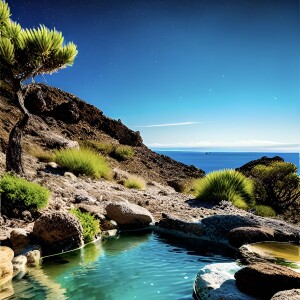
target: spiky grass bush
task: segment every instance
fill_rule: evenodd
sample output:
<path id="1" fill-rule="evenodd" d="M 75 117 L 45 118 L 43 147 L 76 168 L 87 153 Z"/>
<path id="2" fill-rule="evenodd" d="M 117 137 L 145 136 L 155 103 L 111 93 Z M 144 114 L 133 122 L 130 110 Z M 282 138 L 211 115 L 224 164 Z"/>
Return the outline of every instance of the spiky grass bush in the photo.
<path id="1" fill-rule="evenodd" d="M 135 189 L 144 190 L 146 189 L 146 185 L 145 180 L 137 176 L 130 176 L 129 178 L 124 181 L 124 185 L 126 188 Z"/>
<path id="2" fill-rule="evenodd" d="M 78 209 L 74 209 L 76 208 L 70 210 L 71 215 L 72 214 L 79 219 L 83 229 L 83 235 L 85 244 L 94 240 L 96 235 L 97 234 L 101 231 L 100 229 L 100 225 L 99 220 L 96 220 L 90 213 L 86 212 L 82 212 Z"/>
<path id="3" fill-rule="evenodd" d="M 134 155 L 134 149 L 130 146 L 125 145 L 121 145 L 119 146 L 118 146 L 114 149 L 113 156 L 117 159 L 122 161 L 131 159 Z"/>
<path id="4" fill-rule="evenodd" d="M 29 154 L 37 158 L 39 161 L 44 162 L 50 162 L 55 160 L 55 156 L 53 152 L 46 150 L 45 150 L 38 146 L 33 146 L 35 147 L 30 147 L 28 153 L 29 151 Z"/>
<path id="5" fill-rule="evenodd" d="M 114 146 L 112 143 L 106 142 L 102 142 L 94 140 L 86 140 L 80 142 L 80 146 L 84 148 L 89 148 L 96 151 L 101 153 L 104 155 L 110 155 L 112 154 L 114 150 Z"/>
<path id="6" fill-rule="evenodd" d="M 6 211 L 10 209 L 27 210 L 38 210 L 43 208 L 47 205 L 50 194 L 48 189 L 39 185 L 40 184 L 30 182 L 25 179 L 16 176 L 10 173 L 6 173 L 2 178 L 0 182 L 0 192 L 2 200 L 2 206 Z"/>
<path id="7" fill-rule="evenodd" d="M 276 216 L 276 212 L 275 211 L 272 207 L 265 205 L 255 205 L 253 208 L 255 209 L 255 213 L 260 216 L 267 217 L 274 217 Z"/>
<path id="8" fill-rule="evenodd" d="M 90 149 L 84 148 L 79 150 L 75 149 L 65 149 L 59 150 L 55 152 L 55 160 L 58 164 L 72 172 L 76 175 L 83 175 L 90 176 L 94 178 L 98 178 L 102 177 L 106 179 L 111 179 L 111 171 L 109 166 L 104 157 Z"/>
<path id="9" fill-rule="evenodd" d="M 216 171 L 209 174 L 205 177 L 195 181 L 194 184 L 195 195 L 197 199 L 213 203 L 218 203 L 223 200 L 230 201 L 235 205 L 240 208 L 247 209 L 248 205 L 252 205 L 254 202 L 254 187 L 253 182 L 242 174 L 234 170 L 230 169 L 226 169 L 224 170 Z"/>

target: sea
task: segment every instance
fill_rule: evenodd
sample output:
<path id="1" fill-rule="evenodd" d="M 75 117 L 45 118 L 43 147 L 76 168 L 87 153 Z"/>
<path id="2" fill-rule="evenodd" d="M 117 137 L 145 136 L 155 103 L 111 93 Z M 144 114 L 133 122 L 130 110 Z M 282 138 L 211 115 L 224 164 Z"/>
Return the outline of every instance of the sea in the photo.
<path id="1" fill-rule="evenodd" d="M 270 158 L 276 156 L 283 158 L 285 162 L 290 162 L 296 165 L 298 169 L 298 174 L 300 174 L 299 169 L 299 153 L 274 153 L 252 152 L 206 152 L 190 151 L 174 150 L 170 150 L 152 149 L 157 153 L 166 155 L 177 161 L 181 162 L 187 165 L 192 165 L 205 171 L 206 174 L 216 170 L 227 169 L 234 169 L 240 167 L 245 164 L 253 160 L 255 160 L 265 156 Z"/>

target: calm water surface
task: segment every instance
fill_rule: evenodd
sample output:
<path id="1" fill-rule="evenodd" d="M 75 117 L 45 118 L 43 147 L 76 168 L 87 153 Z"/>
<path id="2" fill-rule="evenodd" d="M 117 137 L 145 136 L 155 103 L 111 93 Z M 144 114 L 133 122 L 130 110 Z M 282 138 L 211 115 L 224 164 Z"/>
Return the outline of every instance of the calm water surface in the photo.
<path id="1" fill-rule="evenodd" d="M 145 300 L 152 299 L 192 299 L 192 288 L 195 277 L 200 268 L 211 263 L 234 261 L 218 246 L 203 244 L 196 245 L 194 241 L 167 236 L 155 233 L 141 233 L 137 234 L 123 234 L 119 238 L 88 245 L 82 249 L 50 258 L 44 260 L 42 269 L 33 270 L 23 279 L 14 283 L 15 295 L 8 299 L 77 299 L 114 300 L 141 299 Z"/>

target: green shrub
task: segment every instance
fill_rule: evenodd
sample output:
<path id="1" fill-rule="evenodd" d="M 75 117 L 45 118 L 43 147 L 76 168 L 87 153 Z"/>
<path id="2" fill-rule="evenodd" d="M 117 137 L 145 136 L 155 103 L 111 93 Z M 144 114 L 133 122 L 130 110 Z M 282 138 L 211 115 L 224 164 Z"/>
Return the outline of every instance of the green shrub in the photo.
<path id="1" fill-rule="evenodd" d="M 87 140 L 80 142 L 80 146 L 84 148 L 89 148 L 97 152 L 99 152 L 103 154 L 104 155 L 109 155 L 113 153 L 115 147 L 114 146 L 112 143 L 96 141 L 97 140 Z"/>
<path id="2" fill-rule="evenodd" d="M 47 188 L 43 187 L 38 184 L 30 182 L 22 178 L 17 177 L 10 173 L 6 173 L 3 177 L 0 182 L 0 190 L 2 201 L 2 207 L 6 210 L 13 209 L 15 208 L 19 210 L 31 210 L 35 211 L 44 208 L 47 204 L 50 194 L 49 190 Z"/>
<path id="3" fill-rule="evenodd" d="M 50 162 L 55 160 L 55 156 L 53 152 L 46 150 L 43 149 L 38 146 L 37 146 L 30 148 L 29 153 L 29 154 L 37 158 L 39 161 L 44 162 Z"/>
<path id="4" fill-rule="evenodd" d="M 93 241 L 96 235 L 97 234 L 101 231 L 100 228 L 99 220 L 96 220 L 91 214 L 86 212 L 82 212 L 78 209 L 70 209 L 70 213 L 77 217 L 79 220 L 83 228 L 83 230 L 84 242 L 87 243 Z"/>
<path id="5" fill-rule="evenodd" d="M 94 178 L 98 178 L 102 177 L 107 179 L 111 179 L 111 171 L 104 157 L 90 149 L 84 148 L 79 150 L 75 149 L 65 149 L 59 150 L 55 152 L 55 160 L 58 164 L 72 172 L 76 175 L 83 175 L 90 176 Z"/>
<path id="6" fill-rule="evenodd" d="M 255 209 L 255 213 L 260 216 L 267 217 L 275 217 L 276 215 L 276 213 L 272 207 L 265 205 L 255 205 L 253 208 Z"/>
<path id="7" fill-rule="evenodd" d="M 124 181 L 124 186 L 127 188 L 134 189 L 145 190 L 146 186 L 145 180 L 141 178 L 136 176 L 132 176 L 130 177 Z"/>
<path id="8" fill-rule="evenodd" d="M 254 204 L 254 191 L 253 182 L 240 173 L 234 170 L 227 169 L 213 172 L 209 174 L 205 177 L 195 181 L 194 184 L 195 195 L 197 199 L 214 203 L 218 203 L 223 200 L 230 201 L 235 205 L 241 208 L 247 209 L 248 205 Z"/>
<path id="9" fill-rule="evenodd" d="M 124 145 L 119 145 L 121 146 L 117 146 L 114 150 L 113 155 L 116 159 L 121 160 L 127 160 L 131 159 L 134 155 L 134 149 L 132 147 Z"/>

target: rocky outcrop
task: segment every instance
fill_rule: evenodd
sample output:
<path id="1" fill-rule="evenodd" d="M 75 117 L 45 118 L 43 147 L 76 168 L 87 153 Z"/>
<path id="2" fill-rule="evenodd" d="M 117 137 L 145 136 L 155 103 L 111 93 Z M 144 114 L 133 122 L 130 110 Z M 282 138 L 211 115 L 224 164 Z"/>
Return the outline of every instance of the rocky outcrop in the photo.
<path id="1" fill-rule="evenodd" d="M 117 222 L 118 225 L 122 228 L 141 228 L 149 226 L 150 223 L 155 222 L 150 212 L 146 209 L 140 206 L 125 201 L 121 202 L 111 203 L 106 206 L 107 217 Z"/>
<path id="2" fill-rule="evenodd" d="M 284 160 L 284 159 L 278 156 L 272 157 L 274 158 L 269 158 L 265 156 L 264 156 L 259 159 L 251 161 L 238 168 L 236 168 L 236 171 L 238 171 L 242 173 L 247 176 L 249 175 L 251 170 L 256 166 L 259 165 L 263 165 L 268 166 L 273 163 L 276 162 L 283 162 Z"/>
<path id="3" fill-rule="evenodd" d="M 292 290 L 287 290 L 276 293 L 271 299 L 272 300 L 299 300 L 300 298 L 300 289 L 290 289 Z"/>
<path id="4" fill-rule="evenodd" d="M 200 222 L 196 223 L 186 222 L 176 218 L 176 217 L 165 214 L 163 214 L 163 218 L 159 221 L 157 225 L 158 225 L 160 229 L 164 229 L 170 231 L 179 231 L 180 233 L 184 233 L 190 235 L 201 236 L 205 235 L 205 226 L 201 223 Z"/>
<path id="5" fill-rule="evenodd" d="M 34 225 L 32 234 L 35 239 L 42 247 L 43 254 L 46 255 L 63 252 L 81 247 L 83 244 L 83 231 L 82 227 L 77 219 L 73 216 L 67 213 L 61 212 L 57 212 L 46 214 L 37 219 Z"/>
<path id="6" fill-rule="evenodd" d="M 198 273 L 195 280 L 194 287 L 194 293 L 196 298 L 200 300 L 221 300 L 255 300 L 255 298 L 251 296 L 245 294 L 238 290 L 236 286 L 233 274 L 241 268 L 235 263 L 231 262 L 232 263 L 219 263 L 208 265 L 201 269 Z"/>
<path id="7" fill-rule="evenodd" d="M 229 243 L 233 246 L 238 248 L 243 245 L 246 244 L 254 243 L 264 241 L 270 241 L 274 240 L 274 230 L 270 228 L 262 227 L 240 227 L 234 229 L 229 232 L 228 237 Z"/>
<path id="8" fill-rule="evenodd" d="M 14 256 L 14 254 L 13 250 L 8 247 L 4 246 L 0 246 L 0 287 L 6 284 L 12 279 L 13 275 L 13 269 L 12 260 Z"/>
<path id="9" fill-rule="evenodd" d="M 244 293 L 265 299 L 269 299 L 276 293 L 280 291 L 292 289 L 294 288 L 299 289 L 300 287 L 300 274 L 286 267 L 269 263 L 258 263 L 248 266 L 247 266 L 235 273 L 236 284 L 240 291 L 244 292 Z"/>

